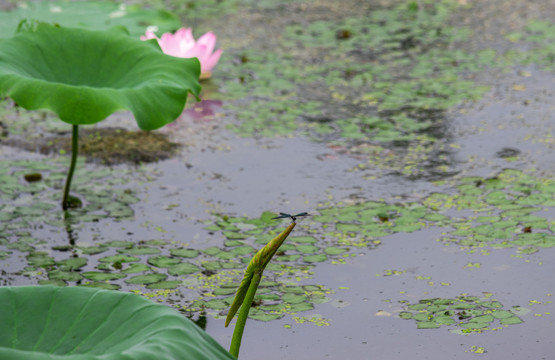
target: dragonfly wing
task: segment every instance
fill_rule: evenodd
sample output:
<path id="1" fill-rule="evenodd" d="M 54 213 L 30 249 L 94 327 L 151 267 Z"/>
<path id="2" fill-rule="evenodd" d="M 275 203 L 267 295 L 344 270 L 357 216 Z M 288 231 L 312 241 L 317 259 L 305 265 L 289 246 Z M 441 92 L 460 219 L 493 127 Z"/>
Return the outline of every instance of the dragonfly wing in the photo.
<path id="1" fill-rule="evenodd" d="M 292 216 L 289 214 L 280 212 L 280 216 L 278 216 L 271 219 L 273 219 L 288 218 Z"/>

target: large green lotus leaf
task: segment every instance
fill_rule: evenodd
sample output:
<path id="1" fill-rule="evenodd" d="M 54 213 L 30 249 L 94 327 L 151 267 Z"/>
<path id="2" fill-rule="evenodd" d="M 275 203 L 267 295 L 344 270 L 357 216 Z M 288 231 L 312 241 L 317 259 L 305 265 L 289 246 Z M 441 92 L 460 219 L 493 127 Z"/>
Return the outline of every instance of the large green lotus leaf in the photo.
<path id="1" fill-rule="evenodd" d="M 16 9 L 6 12 L 0 12 L 0 39 L 13 36 L 20 21 L 24 19 L 34 19 L 46 22 L 59 24 L 63 26 L 82 28 L 93 30 L 105 30 L 114 26 L 125 26 L 133 37 L 138 38 L 143 35 L 148 26 L 156 26 L 160 35 L 164 32 L 174 31 L 182 25 L 179 20 L 174 14 L 161 10 L 146 10 L 136 6 L 128 6 L 111 2 L 58 2 L 43 1 L 39 2 L 19 3 Z"/>
<path id="2" fill-rule="evenodd" d="M 114 28 L 103 32 L 53 26 L 45 23 L 33 23 L 17 33 L 13 38 L 0 41 L 0 95 L 10 97 L 25 109 L 49 109 L 57 113 L 61 120 L 70 124 L 81 125 L 97 123 L 116 111 L 126 109 L 132 111 L 140 128 L 144 130 L 157 129 L 175 120 L 183 110 L 189 92 L 197 96 L 201 88 L 199 83 L 200 65 L 196 58 L 188 59 L 174 57 L 163 54 L 155 40 L 143 41 L 131 39 L 124 28 Z"/>
<path id="3" fill-rule="evenodd" d="M 167 306 L 155 303 L 134 294 L 116 291 L 79 287 L 24 286 L 20 287 L 0 287 L 0 358 L 6 360 L 140 360 L 235 359 L 213 339 L 191 321 Z"/>

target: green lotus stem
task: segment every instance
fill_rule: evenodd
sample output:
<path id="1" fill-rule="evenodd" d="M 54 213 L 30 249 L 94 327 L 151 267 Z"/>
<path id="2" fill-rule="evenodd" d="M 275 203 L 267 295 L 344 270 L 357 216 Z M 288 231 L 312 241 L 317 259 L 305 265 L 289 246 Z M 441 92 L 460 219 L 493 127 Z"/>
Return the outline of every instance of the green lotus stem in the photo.
<path id="1" fill-rule="evenodd" d="M 78 125 L 72 125 L 72 150 L 70 167 L 67 175 L 64 190 L 64 194 L 63 198 L 62 205 L 63 210 L 67 210 L 69 207 L 69 192 L 74 171 L 77 159 L 78 151 Z"/>
<path id="2" fill-rule="evenodd" d="M 76 237 L 73 231 L 71 221 L 72 216 L 70 212 L 66 211 L 64 211 L 64 224 L 66 232 L 68 237 L 69 243 L 72 247 L 75 246 L 76 238 Z"/>
<path id="3" fill-rule="evenodd" d="M 264 270 L 281 245 L 289 235 L 296 225 L 294 220 L 285 230 L 273 239 L 265 246 L 256 253 L 250 261 L 245 272 L 244 276 L 238 289 L 236 295 L 226 318 L 225 327 L 227 327 L 237 312 L 239 308 L 241 308 L 234 331 L 230 347 L 230 353 L 238 358 L 239 351 L 243 333 L 250 309 Z"/>
<path id="4" fill-rule="evenodd" d="M 246 305 L 241 307 L 234 330 L 229 352 L 237 358 L 239 353 L 242 337 L 248 316 L 251 306 Z M 247 292 L 244 301 L 245 304 L 252 304 L 259 284 L 262 277 L 262 273 L 255 273 L 252 278 Z"/>

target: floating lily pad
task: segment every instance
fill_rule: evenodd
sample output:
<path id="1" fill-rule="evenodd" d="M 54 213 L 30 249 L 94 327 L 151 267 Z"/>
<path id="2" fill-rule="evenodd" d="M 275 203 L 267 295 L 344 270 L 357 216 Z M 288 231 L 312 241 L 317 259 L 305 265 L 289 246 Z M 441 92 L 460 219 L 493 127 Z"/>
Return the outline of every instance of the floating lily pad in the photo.
<path id="1" fill-rule="evenodd" d="M 151 267 L 145 264 L 139 263 L 132 263 L 134 264 L 130 264 L 127 268 L 122 270 L 122 273 L 129 274 L 138 273 L 147 271 L 151 270 Z"/>
<path id="2" fill-rule="evenodd" d="M 268 313 L 261 311 L 257 311 L 257 309 L 252 309 L 251 307 L 251 311 L 249 313 L 249 318 L 255 320 L 267 322 L 279 319 L 283 317 L 284 315 L 280 313 Z"/>
<path id="3" fill-rule="evenodd" d="M 228 308 L 229 306 L 230 305 L 221 300 L 215 299 L 204 302 L 207 308 L 218 310 L 223 310 Z"/>
<path id="4" fill-rule="evenodd" d="M 105 282 L 98 282 L 92 281 L 94 282 L 85 282 L 79 285 L 80 286 L 86 287 L 97 288 L 108 290 L 118 290 L 122 287 L 121 286 L 117 284 L 112 284 Z"/>
<path id="5" fill-rule="evenodd" d="M 242 263 L 234 261 L 226 261 L 221 263 L 223 269 L 239 269 L 244 267 L 244 265 Z"/>
<path id="6" fill-rule="evenodd" d="M 144 246 L 138 246 L 133 248 L 127 249 L 118 249 L 119 254 L 120 253 L 132 255 L 149 255 L 156 254 L 160 253 L 160 250 L 156 248 Z"/>
<path id="7" fill-rule="evenodd" d="M 302 287 L 300 286 L 282 286 L 284 287 L 280 287 L 280 290 L 285 293 L 301 294 L 305 294 L 306 290 Z"/>
<path id="8" fill-rule="evenodd" d="M 246 239 L 247 237 L 247 236 L 241 233 L 232 231 L 225 231 L 224 230 L 223 235 L 229 239 Z"/>
<path id="9" fill-rule="evenodd" d="M 204 261 L 201 263 L 204 268 L 209 271 L 215 271 L 222 268 L 222 263 L 218 261 Z"/>
<path id="10" fill-rule="evenodd" d="M 180 264 L 173 266 L 168 269 L 168 273 L 175 276 L 178 275 L 185 275 L 195 273 L 200 271 L 199 267 L 193 264 L 189 263 L 180 263 Z"/>
<path id="11" fill-rule="evenodd" d="M 282 296 L 282 300 L 287 303 L 294 304 L 302 302 L 304 302 L 307 300 L 307 296 L 305 295 L 298 295 L 290 293 L 287 293 Z"/>
<path id="12" fill-rule="evenodd" d="M 510 310 L 512 313 L 518 316 L 523 316 L 527 314 L 531 311 L 530 309 L 519 306 L 513 306 Z"/>
<path id="13" fill-rule="evenodd" d="M 48 285 L 57 286 L 64 287 L 62 286 L 67 286 L 67 284 L 65 281 L 61 280 L 54 280 L 50 279 L 48 280 L 40 280 L 38 281 L 39 285 L 43 285 L 47 286 Z"/>
<path id="14" fill-rule="evenodd" d="M 441 325 L 435 322 L 431 321 L 418 321 L 417 324 L 417 328 L 420 329 L 430 329 L 439 328 Z"/>
<path id="15" fill-rule="evenodd" d="M 107 256 L 99 259 L 100 262 L 105 263 L 118 263 L 135 262 L 140 260 L 140 258 L 132 256 L 120 255 L 115 255 L 113 256 Z"/>
<path id="16" fill-rule="evenodd" d="M 82 280 L 82 276 L 80 273 L 76 272 L 72 272 L 57 270 L 53 270 L 48 273 L 48 278 L 51 280 L 56 280 L 69 281 L 73 282 Z"/>
<path id="17" fill-rule="evenodd" d="M 132 248 L 135 244 L 134 242 L 128 241 L 118 240 L 114 240 L 112 241 L 106 242 L 101 245 L 103 246 L 119 248 Z"/>
<path id="18" fill-rule="evenodd" d="M 237 288 L 235 287 L 231 288 L 219 288 L 214 290 L 213 293 L 213 294 L 218 296 L 225 295 L 231 295 L 236 293 Z"/>
<path id="19" fill-rule="evenodd" d="M 488 327 L 494 319 L 494 317 L 490 315 L 481 315 L 472 318 L 467 322 L 460 323 L 459 326 L 463 328 L 469 328 L 478 329 Z"/>
<path id="20" fill-rule="evenodd" d="M 338 247 L 331 246 L 324 249 L 324 252 L 329 255 L 338 255 L 347 252 L 347 249 L 342 248 Z"/>
<path id="21" fill-rule="evenodd" d="M 510 317 L 502 318 L 500 319 L 500 323 L 503 325 L 511 325 L 523 323 L 523 320 L 516 316 L 512 316 Z"/>
<path id="22" fill-rule="evenodd" d="M 514 316 L 514 315 L 512 312 L 504 310 L 496 310 L 498 311 L 494 311 L 490 314 L 495 318 L 500 319 L 505 319 Z"/>
<path id="23" fill-rule="evenodd" d="M 406 232 L 408 233 L 416 231 L 422 228 L 422 224 L 407 224 L 403 225 L 398 225 L 393 228 L 392 229 L 393 232 Z"/>
<path id="24" fill-rule="evenodd" d="M 124 218 L 131 218 L 135 215 L 132 209 L 124 205 L 115 203 L 105 205 L 104 209 L 111 217 L 123 219 Z"/>
<path id="25" fill-rule="evenodd" d="M 288 241 L 292 243 L 307 243 L 312 244 L 317 242 L 317 239 L 313 237 L 309 236 L 291 236 Z"/>
<path id="26" fill-rule="evenodd" d="M 162 256 L 154 256 L 156 257 L 151 257 L 148 259 L 148 263 L 154 266 L 163 268 L 167 268 L 172 267 L 180 263 L 181 261 L 180 259 L 172 258 L 174 257 Z"/>
<path id="27" fill-rule="evenodd" d="M 127 276 L 124 274 L 117 273 L 101 272 L 90 271 L 88 272 L 83 272 L 82 275 L 86 278 L 90 280 L 98 281 L 103 282 L 101 281 L 115 280 L 124 278 Z"/>
<path id="28" fill-rule="evenodd" d="M 60 270 L 68 271 L 75 270 L 79 269 L 87 264 L 87 258 L 71 258 L 58 262 L 57 265 L 59 266 Z"/>
<path id="29" fill-rule="evenodd" d="M 399 313 L 399 317 L 403 319 L 411 319 L 413 318 L 413 314 L 410 312 L 404 311 Z"/>
<path id="30" fill-rule="evenodd" d="M 202 252 L 208 255 L 213 256 L 217 255 L 218 254 L 223 251 L 220 248 L 216 247 L 208 247 L 210 248 L 203 249 Z"/>
<path id="31" fill-rule="evenodd" d="M 78 247 L 80 251 L 84 254 L 88 255 L 92 255 L 101 253 L 107 251 L 108 249 L 107 247 L 99 246 L 89 246 L 87 247 Z"/>
<path id="32" fill-rule="evenodd" d="M 410 311 L 403 311 L 398 316 L 403 319 L 412 319 L 416 321 L 418 329 L 425 329 L 438 328 L 442 326 L 446 326 L 455 325 L 463 329 L 478 329 L 482 330 L 494 327 L 495 321 L 499 321 L 501 325 L 517 324 L 523 321 L 511 311 L 502 310 L 503 306 L 500 302 L 492 300 L 483 300 L 474 296 L 458 296 L 460 297 L 443 299 L 442 298 L 424 299 L 415 304 L 408 304 L 406 308 Z"/>
<path id="33" fill-rule="evenodd" d="M 298 254 L 293 254 L 291 255 L 279 255 L 275 257 L 276 261 L 289 262 L 294 262 L 301 258 L 302 255 Z"/>
<path id="34" fill-rule="evenodd" d="M 291 312 L 295 313 L 309 311 L 314 309 L 314 305 L 310 303 L 306 302 L 299 302 L 301 303 L 296 303 L 291 305 L 288 309 L 289 312 Z"/>
<path id="35" fill-rule="evenodd" d="M 161 239 L 154 239 L 152 240 L 147 240 L 141 243 L 143 243 L 149 245 L 158 246 L 162 246 L 167 244 L 169 243 L 165 240 Z"/>
<path id="36" fill-rule="evenodd" d="M 249 254 L 254 252 L 255 251 L 253 247 L 249 246 L 237 246 L 239 247 L 234 247 L 229 253 L 234 255 L 234 257 L 237 256 L 241 256 Z"/>
<path id="37" fill-rule="evenodd" d="M 156 283 L 164 280 L 167 278 L 167 274 L 155 273 L 154 274 L 140 275 L 135 276 L 127 279 L 123 281 L 129 284 L 135 284 L 144 285 Z"/>
<path id="38" fill-rule="evenodd" d="M 189 258 L 193 258 L 197 257 L 200 253 L 198 250 L 190 249 L 171 249 L 170 251 L 171 255 L 180 257 Z"/>
<path id="39" fill-rule="evenodd" d="M 240 246 L 244 245 L 244 242 L 239 240 L 228 240 L 224 242 L 224 245 L 227 247 L 231 247 Z"/>
<path id="40" fill-rule="evenodd" d="M 320 249 L 318 247 L 311 245 L 298 245 L 295 247 L 297 251 L 306 254 L 312 254 L 318 252 Z"/>
<path id="41" fill-rule="evenodd" d="M 5 246 L 9 249 L 17 250 L 21 252 L 30 252 L 34 251 L 34 247 L 28 244 L 17 242 L 13 242 L 8 244 Z M 38 257 L 36 260 L 37 261 L 41 261 Z M 49 261 L 47 260 L 46 260 L 44 261 Z"/>
<path id="42" fill-rule="evenodd" d="M 313 263 L 311 262 L 323 262 L 327 260 L 327 258 L 326 254 L 318 254 L 316 255 L 304 256 L 303 259 L 305 262 Z"/>
<path id="43" fill-rule="evenodd" d="M 30 254 L 27 258 L 28 264 L 32 266 L 43 267 L 54 265 L 55 263 L 54 259 L 46 254 L 47 253 L 38 252 Z"/>

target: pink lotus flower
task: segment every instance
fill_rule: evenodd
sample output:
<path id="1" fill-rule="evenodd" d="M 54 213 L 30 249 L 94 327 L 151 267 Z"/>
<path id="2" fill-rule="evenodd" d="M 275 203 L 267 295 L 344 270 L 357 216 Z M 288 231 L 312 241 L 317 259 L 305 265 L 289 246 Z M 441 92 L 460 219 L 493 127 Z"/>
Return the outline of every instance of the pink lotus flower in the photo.
<path id="1" fill-rule="evenodd" d="M 211 77 L 211 70 L 218 62 L 222 52 L 222 49 L 213 52 L 216 41 L 216 35 L 211 32 L 208 32 L 195 41 L 190 28 L 181 28 L 174 33 L 176 34 L 165 33 L 159 38 L 152 32 L 147 30 L 145 36 L 141 36 L 141 40 L 156 39 L 164 53 L 176 57 L 188 58 L 197 57 L 201 65 L 201 79 L 205 79 Z"/>

